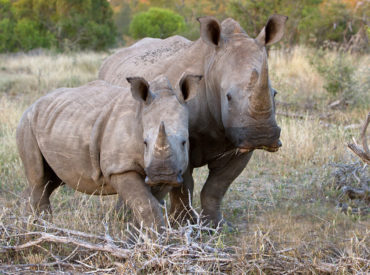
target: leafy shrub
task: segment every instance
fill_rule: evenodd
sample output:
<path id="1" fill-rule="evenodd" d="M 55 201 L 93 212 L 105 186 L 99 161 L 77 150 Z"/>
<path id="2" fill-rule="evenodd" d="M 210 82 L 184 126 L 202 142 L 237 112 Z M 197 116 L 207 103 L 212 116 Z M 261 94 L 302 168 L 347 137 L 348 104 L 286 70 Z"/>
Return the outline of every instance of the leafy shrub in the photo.
<path id="1" fill-rule="evenodd" d="M 327 40 L 345 44 L 363 25 L 367 25 L 366 18 L 370 11 L 370 1 L 359 1 L 356 5 L 356 1 L 342 0 L 303 0 L 299 1 L 293 0 L 266 0 L 262 1 L 248 0 L 232 0 L 228 5 L 228 15 L 236 19 L 251 36 L 257 35 L 264 25 L 270 15 L 275 13 L 287 15 L 289 16 L 284 37 L 289 44 L 296 44 L 301 42 L 316 45 L 321 45 Z"/>
<path id="2" fill-rule="evenodd" d="M 13 32 L 15 23 L 13 19 L 13 16 L 11 8 L 11 4 L 9 0 L 0 0 L 0 52 L 8 51 L 9 48 L 13 48 L 14 46 L 14 41 Z"/>
<path id="3" fill-rule="evenodd" d="M 0 52 L 4 52 L 11 48 L 14 48 L 14 35 L 13 37 L 14 22 L 12 22 L 9 18 L 5 18 L 5 19 L 0 20 Z"/>
<path id="4" fill-rule="evenodd" d="M 319 73 L 325 78 L 326 82 L 324 89 L 329 93 L 333 95 L 342 95 L 346 96 L 350 95 L 354 86 L 354 73 L 355 69 L 353 65 L 346 57 L 343 53 L 339 52 L 335 58 L 330 57 L 325 51 L 318 51 L 317 56 L 313 58 L 313 63 L 316 67 Z"/>
<path id="5" fill-rule="evenodd" d="M 0 0 L 0 52 L 18 51 L 19 50 L 27 51 L 32 49 L 41 47 L 45 48 L 56 47 L 60 49 L 83 49 L 102 50 L 115 43 L 116 29 L 113 23 L 113 14 L 110 6 L 107 0 L 81 0 L 77 1 L 63 0 L 16 0 L 12 1 L 8 0 Z"/>
<path id="6" fill-rule="evenodd" d="M 28 20 L 30 19 L 23 18 L 17 22 L 14 28 L 14 39 L 18 48 L 27 51 L 32 49 L 41 47 L 46 48 L 51 47 L 55 39 L 53 35 L 48 32 L 44 32 L 40 31 L 40 28 L 36 21 Z"/>
<path id="7" fill-rule="evenodd" d="M 146 12 L 142 12 L 135 15 L 130 25 L 130 34 L 135 38 L 151 37 L 160 38 L 165 38 L 177 33 L 181 32 L 185 27 L 185 23 L 184 18 L 172 11 L 166 9 L 156 8 L 151 8 Z"/>
<path id="8" fill-rule="evenodd" d="M 367 56 L 362 56 L 364 60 L 359 59 L 357 55 L 349 55 L 344 52 L 338 51 L 322 50 L 318 50 L 310 56 L 312 65 L 313 65 L 324 79 L 324 83 L 323 87 L 328 93 L 331 99 L 335 98 L 341 105 L 341 107 L 347 106 L 351 108 L 358 107 L 369 109 L 370 95 L 369 91 L 370 87 L 370 83 L 368 75 L 370 71 L 367 65 Z"/>

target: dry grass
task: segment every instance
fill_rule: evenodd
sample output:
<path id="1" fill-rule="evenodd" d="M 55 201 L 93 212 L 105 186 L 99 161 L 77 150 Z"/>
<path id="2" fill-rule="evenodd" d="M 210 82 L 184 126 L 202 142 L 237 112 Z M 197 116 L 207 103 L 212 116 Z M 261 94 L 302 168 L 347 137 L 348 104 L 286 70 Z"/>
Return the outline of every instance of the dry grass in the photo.
<path id="1" fill-rule="evenodd" d="M 294 103 L 295 102 L 309 98 L 311 100 L 316 97 L 320 97 L 324 92 L 323 86 L 324 82 L 323 78 L 310 63 L 309 55 L 312 54 L 311 50 L 301 47 L 297 47 L 289 52 L 277 51 L 271 51 L 270 54 L 269 64 L 271 72 L 273 72 L 272 76 L 272 80 L 275 86 L 279 87 L 282 91 L 279 95 L 281 94 L 285 97 L 292 97 Z M 302 93 L 304 93 L 304 97 L 302 97 Z"/>
<path id="2" fill-rule="evenodd" d="M 369 234 L 369 216 L 356 213 L 345 214 L 336 208 L 341 192 L 333 187 L 333 163 L 350 163 L 357 160 L 344 144 L 359 135 L 359 125 L 369 110 L 369 104 L 365 102 L 337 110 L 328 109 L 327 104 L 336 98 L 326 92 L 323 86 L 326 80 L 318 72 L 310 61 L 314 51 L 300 47 L 290 52 L 277 51 L 269 53 L 272 83 L 278 90 L 278 109 L 285 114 L 299 114 L 302 118 L 277 115 L 282 131 L 283 148 L 275 154 L 257 151 L 247 167 L 231 187 L 224 200 L 223 207 L 224 216 L 236 226 L 236 232 L 221 231 L 210 235 L 200 224 L 169 229 L 164 235 L 153 240 L 143 237 L 134 245 L 127 244 L 127 225 L 131 218 L 130 212 L 117 215 L 113 211 L 116 198 L 88 196 L 64 187 L 58 189 L 52 197 L 54 215 L 53 224 L 44 223 L 42 228 L 23 217 L 19 197 L 26 183 L 15 145 L 15 128 L 25 108 L 41 95 L 52 89 L 63 86 L 77 86 L 96 78 L 99 66 L 106 54 L 89 53 L 0 56 L 0 261 L 0 273 L 19 273 L 22 269 L 25 273 L 40 271 L 51 272 L 144 273 L 195 273 L 272 274 L 281 273 L 290 274 L 365 273 L 370 271 Z M 100 251 L 70 243 L 60 243 L 61 237 L 70 237 L 96 246 L 111 242 L 120 249 L 127 251 L 127 256 L 118 256 L 108 251 Z M 349 56 L 355 69 L 355 77 L 364 88 L 369 81 L 368 66 L 369 56 Z M 194 207 L 199 210 L 199 193 L 207 175 L 207 168 L 195 170 L 196 185 Z M 48 233 L 55 237 L 28 248 L 16 251 L 15 247 L 44 236 L 40 232 Z M 357 97 L 367 96 L 362 89 L 358 89 Z M 336 53 L 329 52 L 328 57 L 335 58 Z M 79 231 L 73 234 L 67 230 Z"/>
<path id="3" fill-rule="evenodd" d="M 0 92 L 13 96 L 30 96 L 30 102 L 47 92 L 59 87 L 75 87 L 96 79 L 96 72 L 100 65 L 103 59 L 106 55 L 92 52 L 65 54 L 67 55 L 50 53 L 31 56 L 23 54 L 6 56 L 5 54 L 0 56 Z"/>

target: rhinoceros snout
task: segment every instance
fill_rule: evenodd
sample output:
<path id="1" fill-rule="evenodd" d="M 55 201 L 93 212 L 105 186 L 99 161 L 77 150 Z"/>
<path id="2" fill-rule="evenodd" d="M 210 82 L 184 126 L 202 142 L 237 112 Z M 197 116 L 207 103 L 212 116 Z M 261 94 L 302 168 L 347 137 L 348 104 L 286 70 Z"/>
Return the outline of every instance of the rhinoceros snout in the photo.
<path id="1" fill-rule="evenodd" d="M 170 175 L 162 175 L 158 174 L 149 176 L 148 174 L 145 179 L 145 183 L 149 185 L 150 186 L 156 186 L 160 184 L 166 184 L 175 187 L 180 187 L 183 182 L 183 178 L 181 172 L 181 170 L 179 173 Z"/>
<path id="2" fill-rule="evenodd" d="M 276 152 L 282 145 L 280 138 L 280 134 L 281 130 L 279 126 L 270 127 L 266 128 L 262 127 L 254 127 L 236 128 L 230 129 L 231 134 L 231 138 L 236 146 L 240 149 L 240 152 L 248 152 L 257 149 L 262 149 L 271 152 Z"/>

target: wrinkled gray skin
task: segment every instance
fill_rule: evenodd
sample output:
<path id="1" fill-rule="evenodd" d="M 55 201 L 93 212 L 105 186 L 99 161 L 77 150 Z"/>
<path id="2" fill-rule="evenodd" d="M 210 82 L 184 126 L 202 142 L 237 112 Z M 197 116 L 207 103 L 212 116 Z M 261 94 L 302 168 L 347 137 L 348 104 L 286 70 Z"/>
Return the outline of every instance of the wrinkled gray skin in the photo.
<path id="1" fill-rule="evenodd" d="M 275 119 L 274 97 L 276 92 L 271 86 L 269 80 L 266 47 L 277 42 L 282 38 L 287 17 L 273 14 L 256 38 L 249 37 L 237 22 L 229 18 L 219 24 L 216 19 L 208 17 L 199 18 L 201 38 L 194 42 L 175 36 L 164 40 L 147 38 L 142 40 L 130 47 L 120 50 L 105 61 L 100 69 L 99 78 L 118 85 L 127 85 L 122 79 L 129 74 L 138 74 L 149 79 L 161 74 L 166 74 L 171 81 L 177 81 L 183 71 L 190 73 L 204 75 L 196 97 L 187 103 L 189 108 L 190 160 L 188 169 L 184 176 L 184 186 L 171 190 L 171 213 L 178 219 L 184 218 L 183 213 L 189 213 L 184 217 L 191 218 L 188 195 L 193 193 L 193 181 L 192 174 L 193 168 L 208 165 L 209 173 L 207 180 L 201 192 L 201 206 L 205 219 L 215 225 L 224 222 L 220 209 L 222 200 L 231 183 L 244 169 L 252 155 L 254 149 L 263 149 L 275 153 L 281 145 L 279 128 Z"/>
<path id="2" fill-rule="evenodd" d="M 167 78 L 162 76 L 157 77 L 149 83 L 141 77 L 131 77 L 126 80 L 131 84 L 131 89 L 114 86 L 102 80 L 95 81 L 77 88 L 61 88 L 42 97 L 26 110 L 18 126 L 16 138 L 19 153 L 24 166 L 29 185 L 25 192 L 30 198 L 31 208 L 38 213 L 42 211 L 51 212 L 49 197 L 56 188 L 65 183 L 76 190 L 88 194 L 104 195 L 117 194 L 133 209 L 136 219 L 143 222 L 145 226 L 154 226 L 161 232 L 164 223 L 158 200 L 162 199 L 171 188 L 182 184 L 182 175 L 188 164 L 188 112 L 185 101 L 190 99 L 196 91 L 196 86 L 201 76 L 184 75 L 180 81 L 177 93 L 173 90 Z"/>

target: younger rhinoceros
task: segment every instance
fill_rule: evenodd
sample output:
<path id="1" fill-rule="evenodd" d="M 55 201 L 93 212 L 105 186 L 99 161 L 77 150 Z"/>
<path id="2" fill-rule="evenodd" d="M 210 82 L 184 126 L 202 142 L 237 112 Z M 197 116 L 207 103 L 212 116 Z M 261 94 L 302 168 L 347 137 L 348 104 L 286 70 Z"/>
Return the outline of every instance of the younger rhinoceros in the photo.
<path id="1" fill-rule="evenodd" d="M 26 110 L 18 126 L 16 138 L 20 156 L 24 166 L 29 185 L 26 194 L 30 196 L 30 206 L 37 212 L 45 211 L 51 212 L 49 197 L 56 188 L 65 183 L 76 190 L 88 194 L 106 195 L 117 194 L 133 209 L 136 219 L 148 227 L 155 226 L 159 231 L 164 224 L 160 207 L 158 202 L 169 188 L 156 188 L 156 184 L 180 186 L 182 182 L 182 174 L 188 167 L 188 111 L 184 103 L 194 95 L 196 85 L 201 76 L 184 75 L 179 83 L 179 90 L 174 91 L 166 77 L 160 76 L 149 83 L 141 77 L 126 78 L 131 85 L 131 94 L 129 89 L 111 85 L 104 81 L 99 80 L 77 88 L 61 88 L 42 97 Z"/>

